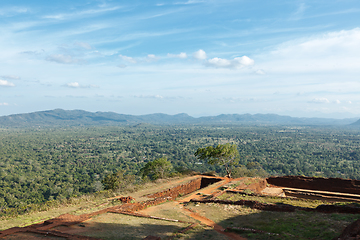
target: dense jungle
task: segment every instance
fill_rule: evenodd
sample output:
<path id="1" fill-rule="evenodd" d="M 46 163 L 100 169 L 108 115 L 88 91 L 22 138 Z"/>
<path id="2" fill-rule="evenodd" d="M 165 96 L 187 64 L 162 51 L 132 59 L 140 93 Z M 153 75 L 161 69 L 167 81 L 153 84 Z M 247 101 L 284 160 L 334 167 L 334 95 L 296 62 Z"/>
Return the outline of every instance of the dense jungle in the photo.
<path id="1" fill-rule="evenodd" d="M 147 124 L 139 124 L 132 126 L 70 127 L 39 129 L 35 128 L 21 129 L 0 129 L 0 216 L 13 208 L 26 210 L 29 205 L 70 198 L 76 196 L 98 192 L 104 189 L 103 180 L 106 176 L 120 171 L 135 184 L 144 181 L 140 176 L 140 170 L 150 161 L 165 157 L 172 163 L 172 175 L 191 171 L 204 172 L 214 171 L 218 174 L 224 176 L 226 171 L 220 166 L 209 165 L 195 158 L 194 154 L 197 148 L 227 143 L 236 144 L 240 155 L 239 165 L 234 168 L 234 176 L 279 175 L 300 175 L 320 177 L 335 177 L 360 179 L 360 132 L 356 129 L 334 127 L 288 126 L 204 125 L 175 125 L 159 126 Z"/>

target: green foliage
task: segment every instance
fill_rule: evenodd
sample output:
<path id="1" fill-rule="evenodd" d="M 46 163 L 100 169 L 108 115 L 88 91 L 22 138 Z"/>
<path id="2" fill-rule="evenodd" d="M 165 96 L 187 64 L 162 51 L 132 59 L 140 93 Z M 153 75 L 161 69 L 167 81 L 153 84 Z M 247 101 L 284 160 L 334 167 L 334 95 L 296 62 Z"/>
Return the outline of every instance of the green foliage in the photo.
<path id="1" fill-rule="evenodd" d="M 173 167 L 171 163 L 171 162 L 168 161 L 166 157 L 163 157 L 147 163 L 140 171 L 143 178 L 149 177 L 150 179 L 155 180 L 160 178 L 164 178 L 170 175 L 171 171 Z"/>
<path id="2" fill-rule="evenodd" d="M 245 177 L 268 177 L 269 175 L 262 167 L 259 163 L 255 162 L 249 162 L 246 166 L 242 165 L 235 167 L 234 168 L 232 174 L 232 175 L 234 178 Z"/>
<path id="3" fill-rule="evenodd" d="M 107 175 L 102 181 L 103 187 L 104 185 L 105 190 L 119 190 L 127 188 L 127 187 L 135 182 L 135 176 L 130 174 L 131 175 L 124 175 L 125 171 L 120 170 L 118 172 Z"/>
<path id="4" fill-rule="evenodd" d="M 239 161 L 239 153 L 235 144 L 225 143 L 227 144 L 220 144 L 215 147 L 209 146 L 205 148 L 200 148 L 196 151 L 194 155 L 199 159 L 202 160 L 206 160 L 209 164 L 213 165 L 217 165 L 224 166 L 227 173 L 227 177 L 231 178 L 232 167 L 238 163 Z"/>
<path id="5" fill-rule="evenodd" d="M 245 176 L 261 175 L 262 169 L 271 175 L 297 175 L 335 177 L 360 179 L 360 131 L 355 129 L 314 127 L 278 126 L 261 126 L 229 125 L 224 124 L 215 126 L 209 125 L 198 126 L 190 125 L 154 126 L 150 125 L 93 127 L 71 127 L 51 129 L 0 129 L 0 213 L 9 212 L 11 208 L 22 209 L 30 204 L 39 204 L 53 200 L 60 201 L 73 197 L 96 192 L 102 189 L 103 185 L 101 181 L 108 175 L 116 172 L 120 169 L 129 174 L 136 175 L 151 160 L 166 156 L 177 171 L 186 173 L 197 172 L 209 172 L 214 171 L 220 175 L 226 174 L 225 167 L 217 165 L 203 164 L 197 160 L 194 154 L 196 150 L 205 146 L 215 146 L 219 144 L 232 143 L 237 145 L 240 157 L 239 164 L 233 170 L 232 175 L 236 177 L 237 167 L 245 170 Z M 251 162 L 258 164 L 262 168 L 251 168 Z"/>

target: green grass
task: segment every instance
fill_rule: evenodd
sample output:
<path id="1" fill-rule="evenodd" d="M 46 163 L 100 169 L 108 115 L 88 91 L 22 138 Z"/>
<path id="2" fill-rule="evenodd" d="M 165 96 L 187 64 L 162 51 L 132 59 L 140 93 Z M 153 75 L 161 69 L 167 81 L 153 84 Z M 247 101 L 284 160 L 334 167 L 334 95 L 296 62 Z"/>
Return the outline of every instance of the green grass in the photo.
<path id="1" fill-rule="evenodd" d="M 110 240 L 115 239 L 142 239 L 149 235 L 153 235 L 161 237 L 163 239 L 171 236 L 176 232 L 188 226 L 189 224 L 159 220 L 131 216 L 119 214 L 110 213 L 106 213 L 94 217 L 90 220 L 83 223 L 84 227 L 79 227 L 78 230 L 79 230 L 78 234 L 93 237 L 98 237 L 102 239 L 106 239 Z M 68 231 L 76 231 L 75 229 L 71 229 Z"/>
<path id="2" fill-rule="evenodd" d="M 239 234 L 249 239 L 331 239 L 341 234 L 344 228 L 354 221 L 360 218 L 360 215 L 348 214 L 328 214 L 299 211 L 287 213 L 279 212 L 261 211 L 244 206 L 226 205 L 212 203 L 204 204 L 197 204 L 189 203 L 186 207 L 212 220 L 225 228 L 230 227 L 240 227 L 260 230 L 275 234 L 279 234 L 279 236 L 247 232 L 240 232 Z M 303 206 L 309 206 L 306 200 Z"/>
<path id="3" fill-rule="evenodd" d="M 237 201 L 240 200 L 246 200 L 257 201 L 262 203 L 283 204 L 287 204 L 300 207 L 316 208 L 317 206 L 325 204 L 332 204 L 329 202 L 318 200 L 305 199 L 291 198 L 278 197 L 256 196 L 250 196 L 245 194 L 237 193 L 225 193 L 220 196 L 218 196 L 218 199 L 225 200 Z"/>

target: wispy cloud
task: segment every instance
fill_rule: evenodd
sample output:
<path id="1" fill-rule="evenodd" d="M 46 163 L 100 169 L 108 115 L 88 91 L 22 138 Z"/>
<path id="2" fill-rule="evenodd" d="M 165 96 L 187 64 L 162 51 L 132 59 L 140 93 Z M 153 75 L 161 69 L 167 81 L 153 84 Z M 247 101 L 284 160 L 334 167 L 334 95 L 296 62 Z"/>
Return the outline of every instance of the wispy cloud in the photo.
<path id="1" fill-rule="evenodd" d="M 242 56 L 244 57 L 237 57 L 233 59 L 225 59 L 214 57 L 216 58 L 209 59 L 206 63 L 207 67 L 208 66 L 219 68 L 239 69 L 245 67 L 250 66 L 254 64 L 254 60 L 246 56 Z"/>
<path id="2" fill-rule="evenodd" d="M 293 20 L 298 20 L 302 18 L 307 7 L 305 3 L 300 3 L 297 9 L 292 15 L 290 19 Z"/>
<path id="3" fill-rule="evenodd" d="M 192 4 L 203 3 L 206 1 L 202 0 L 189 0 L 185 2 L 179 2 L 173 3 L 176 5 L 185 5 Z"/>
<path id="4" fill-rule="evenodd" d="M 57 62 L 55 63 L 66 64 L 72 64 L 85 63 L 85 60 L 77 59 L 70 55 L 60 54 L 51 54 L 53 55 L 49 55 L 46 59 L 46 61 Z"/>
<path id="5" fill-rule="evenodd" d="M 89 43 L 83 42 L 76 42 L 75 45 L 85 49 L 90 50 L 92 49 L 92 47 Z"/>
<path id="6" fill-rule="evenodd" d="M 259 69 L 255 71 L 256 74 L 261 75 L 265 75 L 266 73 L 264 70 L 260 69 Z"/>
<path id="7" fill-rule="evenodd" d="M 12 83 L 6 80 L 0 80 L 0 86 L 9 87 L 15 87 L 15 84 Z"/>
<path id="8" fill-rule="evenodd" d="M 187 54 L 184 52 L 179 53 L 181 54 L 172 54 L 168 53 L 167 56 L 170 57 L 183 59 L 187 58 Z"/>
<path id="9" fill-rule="evenodd" d="M 262 98 L 243 98 L 231 97 L 229 98 L 222 98 L 218 100 L 223 101 L 234 103 L 237 102 L 265 102 L 266 100 Z"/>
<path id="10" fill-rule="evenodd" d="M 9 104 L 5 102 L 4 103 L 0 103 L 0 106 L 8 106 Z"/>
<path id="11" fill-rule="evenodd" d="M 164 99 L 164 97 L 160 95 L 137 95 L 133 97 L 138 98 L 143 98 L 158 99 Z"/>
<path id="12" fill-rule="evenodd" d="M 24 7 L 8 7 L 6 8 L 0 8 L 0 16 L 11 16 L 19 14 L 27 13 L 29 10 L 28 8 Z"/>
<path id="13" fill-rule="evenodd" d="M 84 85 L 80 84 L 77 82 L 71 82 L 66 84 L 63 86 L 70 88 L 99 88 L 99 86 L 95 85 Z"/>
<path id="14" fill-rule="evenodd" d="M 326 98 L 315 98 L 309 101 L 309 103 L 312 103 L 323 104 L 325 103 L 326 104 L 331 102 Z"/>
<path id="15" fill-rule="evenodd" d="M 149 54 L 145 57 L 140 57 L 136 58 L 128 56 L 122 55 L 120 53 L 119 57 L 124 61 L 128 63 L 134 64 L 139 63 L 147 63 L 156 61 L 160 59 L 161 58 L 153 54 Z M 125 68 L 126 66 L 125 64 L 121 64 L 117 66 L 121 68 Z"/>
<path id="16" fill-rule="evenodd" d="M 261 68 L 267 71 L 273 71 L 290 72 L 294 73 L 299 72 L 310 72 L 314 71 L 318 72 L 322 71 L 357 70 L 360 68 L 360 61 L 358 61 L 360 53 L 360 28 L 356 28 L 351 30 L 345 30 L 321 34 L 307 38 L 297 39 L 278 45 L 276 49 L 257 58 L 265 59 L 263 61 L 264 65 L 260 64 Z"/>
<path id="17" fill-rule="evenodd" d="M 127 62 L 135 64 L 136 63 L 138 62 L 132 57 L 127 56 L 123 55 L 120 54 L 119 57 L 123 60 Z"/>
<path id="18" fill-rule="evenodd" d="M 169 100 L 171 101 L 179 99 L 183 99 L 183 97 L 179 96 L 164 96 L 157 94 L 153 95 L 136 95 L 132 97 L 136 98 L 145 99 L 150 99 L 165 100 Z"/>
<path id="19" fill-rule="evenodd" d="M 322 17 L 337 15 L 342 15 L 347 14 L 356 13 L 360 12 L 360 8 L 351 8 L 349 9 L 344 10 L 329 12 L 327 12 L 319 14 L 315 14 L 307 16 L 303 16 L 302 19 L 308 19 Z"/>
<path id="20" fill-rule="evenodd" d="M 360 114 L 360 95 L 357 90 L 360 85 L 358 77 L 360 73 L 360 28 L 354 28 L 360 9 L 351 1 L 331 2 L 325 7 L 319 2 L 299 1 L 275 3 L 269 2 L 259 5 L 254 1 L 214 0 L 181 0 L 167 1 L 161 0 L 139 4 L 131 1 L 124 4 L 118 1 L 97 0 L 71 4 L 60 1 L 55 5 L 37 1 L 15 8 L 5 8 L 15 3 L 0 4 L 0 18 L 5 19 L 0 24 L 0 58 L 2 65 L 0 88 L 6 98 L 15 98 L 19 106 L 16 111 L 23 111 L 26 107 L 38 105 L 39 100 L 30 96 L 35 94 L 43 97 L 41 93 L 58 96 L 54 101 L 43 101 L 43 109 L 51 106 L 76 107 L 96 110 L 102 106 L 96 103 L 100 98 L 90 94 L 104 95 L 106 100 L 110 94 L 125 95 L 121 106 L 117 104 L 103 106 L 112 111 L 136 112 L 180 110 L 195 113 L 200 108 L 208 112 L 237 111 L 270 111 L 271 104 L 284 111 L 300 112 L 309 107 L 314 109 L 347 107 L 352 109 L 352 114 Z M 172 104 L 167 100 L 182 94 L 191 104 Z M 72 99 L 60 101 L 67 94 L 89 96 L 87 101 Z M 14 97 L 14 90 L 25 97 Z M 355 21 L 345 21 L 346 17 L 350 17 Z M 256 104 L 262 99 L 265 104 Z M 43 84 L 48 81 L 52 87 Z M 3 98 L 2 102 L 11 101 Z M 216 100 L 219 106 L 213 105 Z"/>
<path id="21" fill-rule="evenodd" d="M 148 54 L 145 59 L 145 61 L 150 62 L 159 60 L 159 57 L 158 57 L 153 54 Z"/>
<path id="22" fill-rule="evenodd" d="M 14 75 L 5 75 L 1 76 L 1 78 L 9 80 L 18 80 L 22 79 L 18 76 Z"/>
<path id="23" fill-rule="evenodd" d="M 116 7 L 105 8 L 89 9 L 87 10 L 70 13 L 62 13 L 50 15 L 43 16 L 43 18 L 47 19 L 62 20 L 70 20 L 74 18 L 79 18 L 89 16 L 96 14 L 107 13 L 105 12 L 113 11 L 117 10 L 121 8 L 120 6 L 114 6 Z"/>
<path id="24" fill-rule="evenodd" d="M 73 98 L 82 99 L 89 98 L 87 96 L 83 96 L 79 95 L 81 96 L 75 95 L 66 95 L 67 98 Z"/>

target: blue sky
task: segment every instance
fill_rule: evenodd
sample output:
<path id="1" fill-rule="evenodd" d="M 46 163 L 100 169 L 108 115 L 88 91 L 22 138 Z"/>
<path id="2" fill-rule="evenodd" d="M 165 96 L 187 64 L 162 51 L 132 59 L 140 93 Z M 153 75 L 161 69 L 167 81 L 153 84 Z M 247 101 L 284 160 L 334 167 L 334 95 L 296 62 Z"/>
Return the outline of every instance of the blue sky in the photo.
<path id="1" fill-rule="evenodd" d="M 301 117 L 330 117 L 337 118 L 360 117 L 360 0 L 269 1 L 249 0 L 150 0 L 120 1 L 102 0 L 96 1 L 66 0 L 40 1 L 0 0 L 0 115 L 5 115 L 53 109 L 81 109 L 91 111 L 110 111 L 127 114 L 165 113 L 169 114 L 186 113 L 194 117 L 233 113 L 273 113 Z"/>

